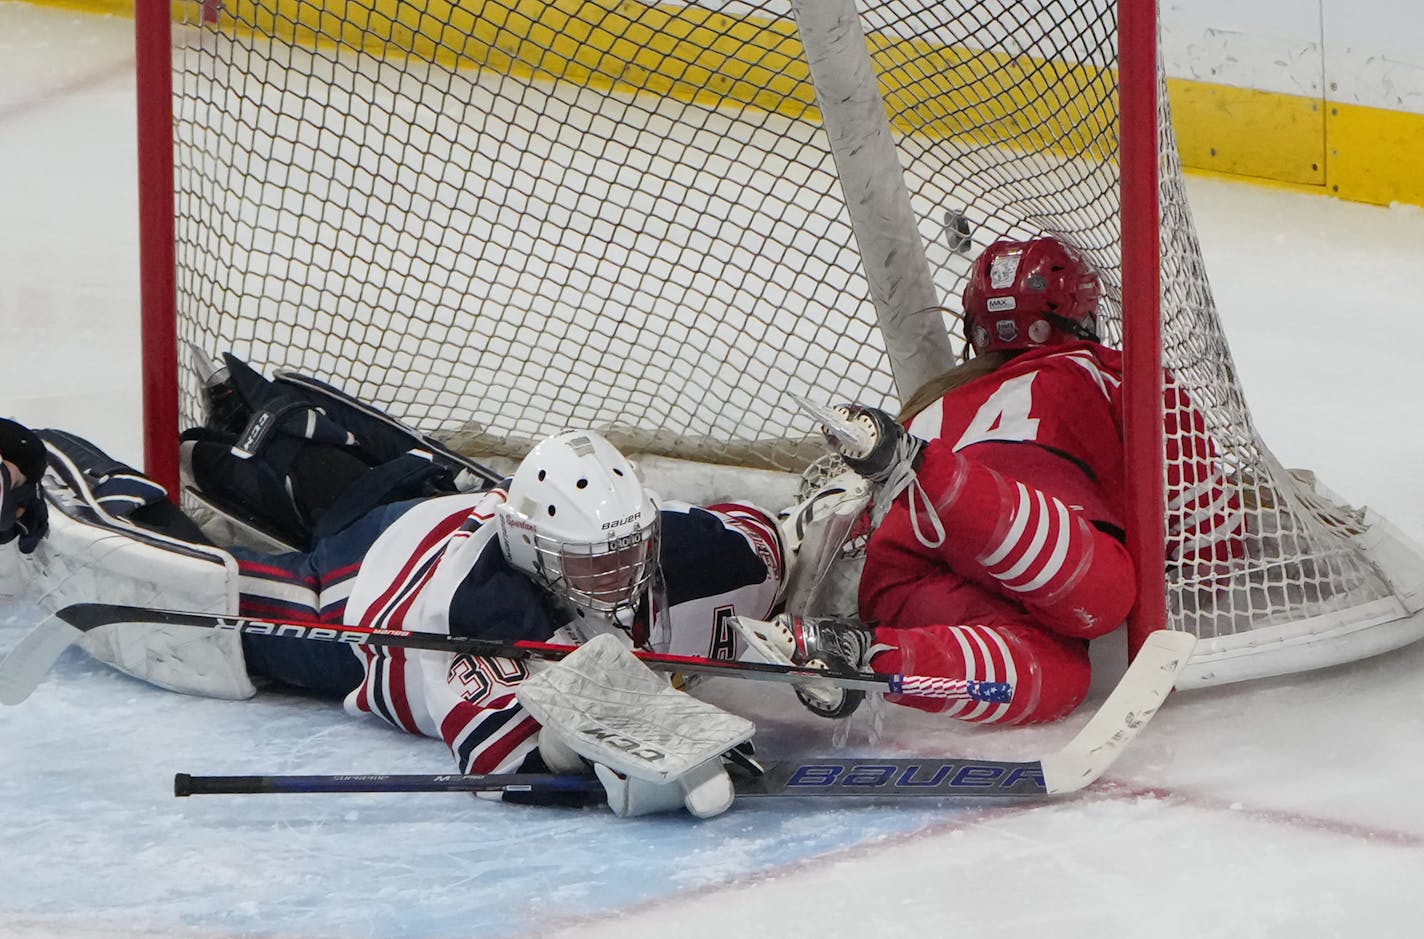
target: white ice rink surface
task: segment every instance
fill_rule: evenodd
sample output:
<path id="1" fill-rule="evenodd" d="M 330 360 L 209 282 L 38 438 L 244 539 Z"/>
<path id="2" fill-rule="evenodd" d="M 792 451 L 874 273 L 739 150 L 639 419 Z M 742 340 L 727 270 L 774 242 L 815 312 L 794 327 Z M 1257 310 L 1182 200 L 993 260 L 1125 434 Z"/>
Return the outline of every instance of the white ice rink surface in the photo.
<path id="1" fill-rule="evenodd" d="M 1424 643 L 1397 653 L 1312 674 L 1175 696 L 1100 785 L 1063 802 L 981 808 L 959 804 L 817 806 L 764 799 L 703 823 L 677 816 L 619 822 L 608 814 L 491 806 L 462 795 L 171 797 L 172 773 L 447 772 L 444 747 L 345 717 L 334 705 L 267 694 L 244 704 L 190 699 L 150 689 L 71 652 L 28 702 L 0 710 L 0 938 L 127 937 L 477 938 L 521 936 L 713 937 L 1038 935 L 1056 937 L 1416 937 L 1424 928 Z M 1213 284 L 1258 428 L 1285 465 L 1310 467 L 1345 499 L 1373 506 L 1415 539 L 1424 541 L 1424 420 L 1424 211 L 1377 208 L 1197 177 L 1188 182 Z M 0 2 L 0 415 L 76 431 L 131 462 L 140 462 L 131 22 Z M 1030 758 L 1061 744 L 1086 720 L 1093 703 L 1058 727 L 976 730 L 896 708 L 875 744 L 857 722 L 849 752 Z M 746 713 L 778 715 L 760 722 L 763 753 L 830 751 L 828 727 L 801 715 L 782 688 L 754 689 Z M 32 626 L 33 610 L 0 599 L 0 654 Z"/>

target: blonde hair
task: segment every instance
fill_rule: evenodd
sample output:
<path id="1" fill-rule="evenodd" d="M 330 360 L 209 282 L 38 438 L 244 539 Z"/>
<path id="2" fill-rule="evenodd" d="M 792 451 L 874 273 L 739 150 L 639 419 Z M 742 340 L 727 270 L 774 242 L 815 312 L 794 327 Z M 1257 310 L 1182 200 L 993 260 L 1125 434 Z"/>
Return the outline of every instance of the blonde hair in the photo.
<path id="1" fill-rule="evenodd" d="M 908 397 L 896 418 L 903 425 L 951 390 L 992 372 L 1017 355 L 1022 350 L 993 350 L 972 358 L 929 380 Z"/>

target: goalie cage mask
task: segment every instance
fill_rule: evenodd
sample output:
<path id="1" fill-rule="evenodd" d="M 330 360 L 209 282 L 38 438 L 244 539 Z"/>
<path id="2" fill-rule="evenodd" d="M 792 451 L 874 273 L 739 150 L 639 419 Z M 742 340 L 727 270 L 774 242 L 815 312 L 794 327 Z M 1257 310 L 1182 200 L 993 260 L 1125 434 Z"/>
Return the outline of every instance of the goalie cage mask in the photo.
<path id="1" fill-rule="evenodd" d="M 654 500 L 636 476 L 630 462 L 602 436 L 589 430 L 569 431 L 542 441 L 522 460 L 510 483 L 507 501 L 496 510 L 502 547 L 508 562 L 565 603 L 610 616 L 636 608 L 652 580 L 658 559 L 659 514 Z"/>
<path id="2" fill-rule="evenodd" d="M 1101 289 L 1098 273 L 1077 250 L 1050 236 L 1026 241 L 996 240 L 975 260 L 963 296 L 963 318 L 965 338 L 978 355 L 997 350 L 1022 350 L 1078 340 L 1096 340 L 1096 316 Z"/>

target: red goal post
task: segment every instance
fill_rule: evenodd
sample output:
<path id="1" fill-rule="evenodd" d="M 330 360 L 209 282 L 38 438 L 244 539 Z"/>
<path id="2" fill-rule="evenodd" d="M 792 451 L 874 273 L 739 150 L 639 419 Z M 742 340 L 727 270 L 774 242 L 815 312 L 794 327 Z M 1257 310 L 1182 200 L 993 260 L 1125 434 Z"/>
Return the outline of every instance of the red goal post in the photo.
<path id="1" fill-rule="evenodd" d="M 1167 627 L 1167 594 L 1159 572 L 1167 570 L 1163 400 L 1158 377 L 1163 368 L 1162 343 L 1161 213 L 1158 150 L 1162 137 L 1159 130 L 1162 90 L 1159 75 L 1157 0 L 1120 0 L 1118 7 L 1118 82 L 1122 305 L 1122 342 L 1125 376 L 1152 376 L 1152 380 L 1128 380 L 1124 389 L 1124 435 L 1127 489 L 1126 494 L 1128 548 L 1136 565 L 1138 596 L 1129 620 L 1129 653 L 1134 654 L 1151 631 Z"/>
<path id="2" fill-rule="evenodd" d="M 289 367 L 328 380 L 463 449 L 510 454 L 571 423 L 603 427 L 627 450 L 799 472 L 818 447 L 792 399 L 893 401 L 954 360 L 957 304 L 971 253 L 997 238 L 1056 234 L 1083 250 L 1105 275 L 1104 339 L 1125 350 L 1131 548 L 1141 574 L 1133 637 L 1164 624 L 1202 639 L 1185 683 L 1206 684 L 1331 664 L 1397 646 L 1419 636 L 1424 561 L 1389 525 L 1276 462 L 1254 429 L 1215 310 L 1186 199 L 1156 45 L 1156 4 L 1139 0 L 1040 0 L 943 4 L 927 0 L 773 0 L 643 3 L 636 0 L 137 0 L 146 466 L 168 485 L 177 485 L 177 429 L 201 421 L 201 373 L 218 353 L 231 350 L 266 371 Z M 1228 490 L 1247 512 L 1248 556 L 1225 567 L 1169 561 L 1165 533 L 1188 522 L 1189 507 L 1165 504 L 1163 368 L 1205 415 Z M 962 216 L 973 229 L 967 249 L 952 230 Z"/>

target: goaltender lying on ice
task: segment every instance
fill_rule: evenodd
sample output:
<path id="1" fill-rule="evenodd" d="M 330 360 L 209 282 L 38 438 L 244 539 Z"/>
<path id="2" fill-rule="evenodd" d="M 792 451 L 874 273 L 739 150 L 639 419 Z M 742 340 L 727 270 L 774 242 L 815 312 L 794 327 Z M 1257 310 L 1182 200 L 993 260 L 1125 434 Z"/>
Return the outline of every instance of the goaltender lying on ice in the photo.
<path id="1" fill-rule="evenodd" d="M 666 654 L 729 661 L 743 656 L 802 669 L 798 698 L 819 714 L 844 717 L 878 679 L 859 671 L 876 652 L 867 630 L 845 621 L 805 622 L 783 614 L 769 624 L 787 581 L 783 534 L 775 519 L 748 503 L 698 507 L 655 499 L 620 453 L 594 432 L 573 431 L 545 440 L 503 481 L 320 382 L 289 375 L 270 383 L 230 356 L 226 378 L 211 385 L 212 414 L 207 426 L 185 433 L 185 469 L 207 509 L 202 530 L 169 502 L 162 488 L 73 435 L 6 424 L 0 452 L 9 462 L 0 481 L 0 535 L 29 553 L 21 569 L 34 592 L 51 608 L 97 599 L 208 612 L 517 642 L 593 643 L 584 657 L 542 666 L 524 655 L 490 656 L 381 643 L 324 642 L 130 619 L 86 632 L 81 642 L 94 656 L 164 688 L 228 698 L 251 696 L 254 678 L 339 696 L 352 712 L 374 715 L 400 729 L 445 739 L 464 774 L 592 774 L 602 783 L 597 797 L 623 816 L 681 808 L 703 817 L 725 811 L 735 794 L 725 760 L 744 775 L 760 771 L 739 746 L 751 737 L 753 724 L 671 688 L 626 651 L 632 644 Z M 1160 702 L 1186 653 L 1170 644 L 1144 684 L 1083 732 L 1123 743 Z M 1092 781 L 1119 748 L 1096 745 L 1090 760 L 1077 742 L 1044 764 L 1044 792 L 1068 791 Z M 1010 698 L 1013 688 L 960 673 L 914 686 L 914 696 L 985 703 Z M 10 702 L 45 658 L 28 639 L 0 670 L 0 697 Z M 589 790 L 496 790 L 508 801 L 587 803 Z M 845 477 L 828 489 L 839 512 L 869 487 Z M 825 518 L 802 504 L 782 520 L 801 537 Z M 807 666 L 827 668 L 828 680 L 803 681 Z"/>

